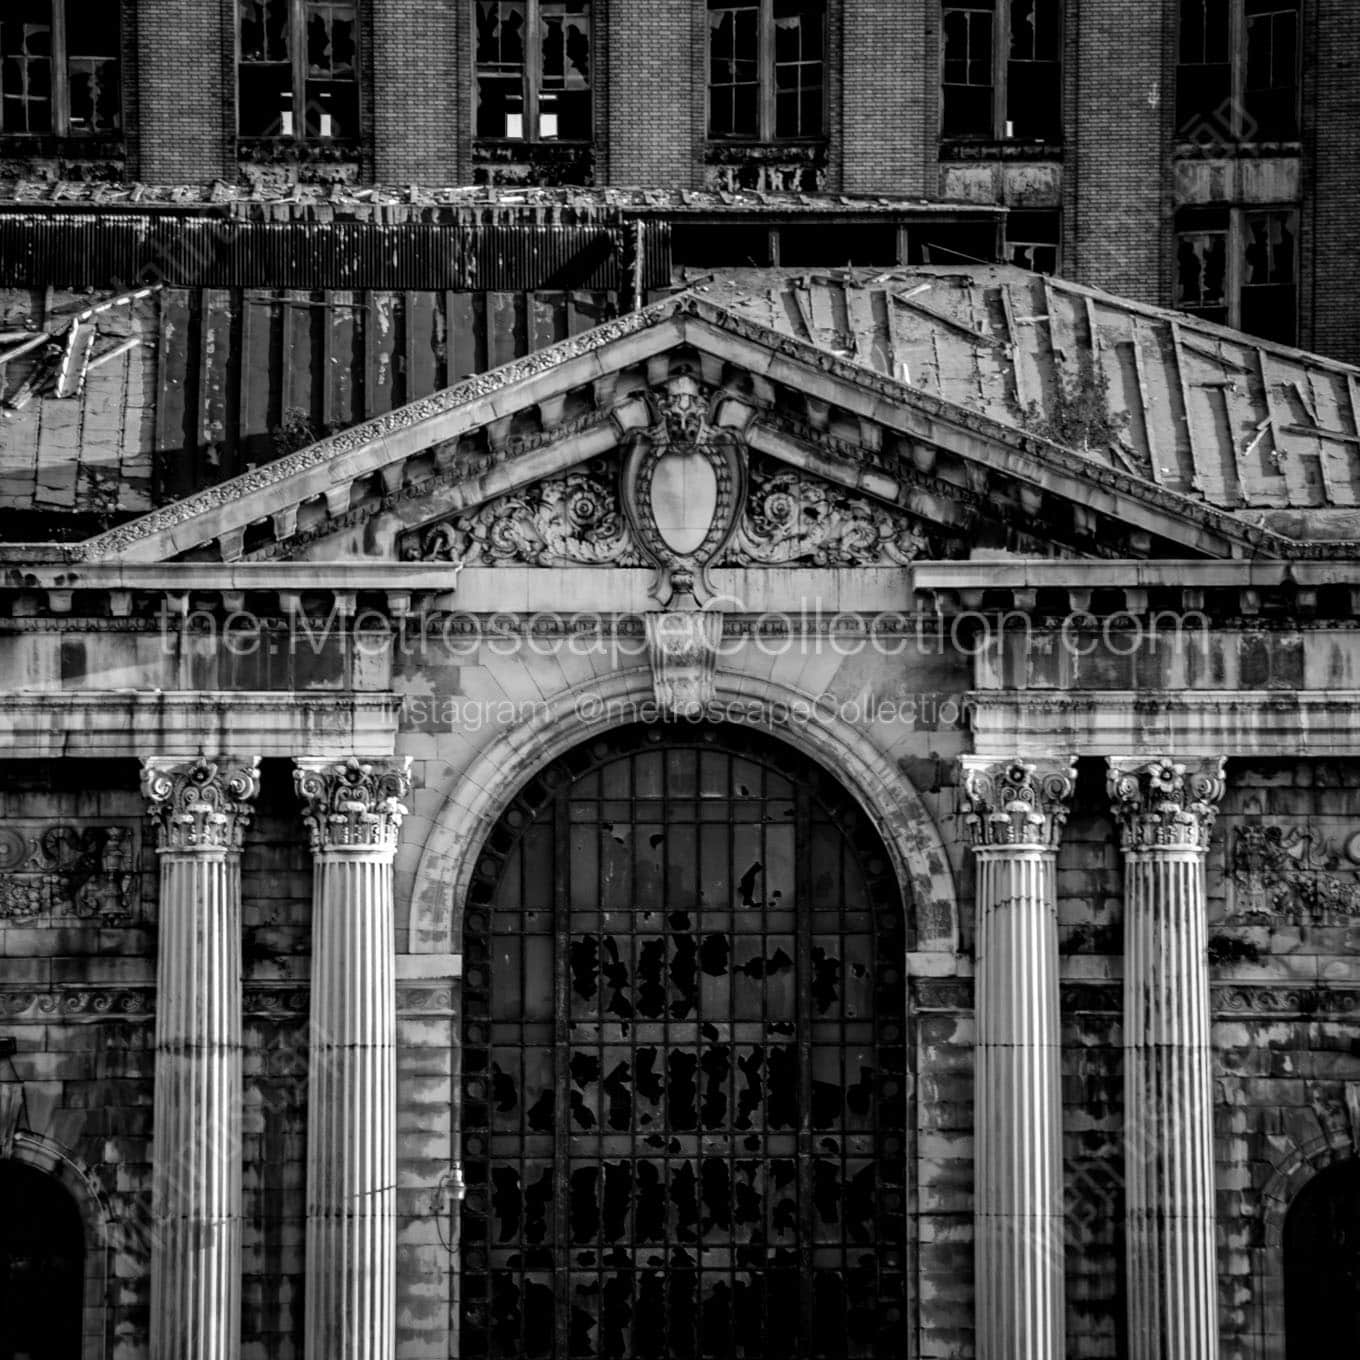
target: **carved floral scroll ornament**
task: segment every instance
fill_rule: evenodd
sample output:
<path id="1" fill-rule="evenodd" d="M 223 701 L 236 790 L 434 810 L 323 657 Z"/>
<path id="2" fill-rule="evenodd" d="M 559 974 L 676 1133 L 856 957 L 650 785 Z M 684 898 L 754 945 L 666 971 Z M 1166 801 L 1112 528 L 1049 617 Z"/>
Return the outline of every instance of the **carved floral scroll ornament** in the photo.
<path id="1" fill-rule="evenodd" d="M 997 762 L 980 757 L 961 757 L 962 796 L 959 807 L 967 837 L 975 849 L 1005 847 L 1055 849 L 1068 816 L 1068 804 L 1075 787 L 1075 757 L 1054 762 L 1031 763 L 1018 760 Z"/>
<path id="2" fill-rule="evenodd" d="M 152 757 L 143 762 L 142 791 L 157 822 L 160 848 L 165 852 L 240 851 L 245 827 L 251 817 L 251 803 L 259 790 L 259 757 L 243 762 L 212 761 L 204 757 L 188 762 Z"/>
<path id="3" fill-rule="evenodd" d="M 1250 821 L 1234 830 L 1229 868 L 1232 913 L 1236 915 L 1261 915 L 1282 917 L 1299 924 L 1321 925 L 1360 917 L 1360 879 L 1337 848 L 1311 830 Z"/>
<path id="4" fill-rule="evenodd" d="M 137 903 L 137 833 L 131 825 L 74 825 L 22 822 L 10 818 L 0 830 L 0 920 L 21 921 L 69 917 L 96 919 L 105 924 L 122 924 L 131 919 Z"/>
<path id="5" fill-rule="evenodd" d="M 313 851 L 394 850 L 401 821 L 408 810 L 404 800 L 410 795 L 409 758 L 387 763 L 366 763 L 354 758 L 340 762 L 318 759 L 295 760 L 295 787 L 303 806 L 302 816 L 309 829 Z"/>
<path id="6" fill-rule="evenodd" d="M 641 563 L 607 471 L 592 469 L 537 483 L 516 494 L 492 501 L 476 511 L 427 530 L 420 542 L 418 556 L 424 560 L 490 566 L 517 564 L 548 566 L 563 564 L 604 565 L 635 565 Z"/>
<path id="7" fill-rule="evenodd" d="M 842 566 L 907 565 L 928 548 L 928 539 L 899 514 L 821 480 L 810 478 L 794 470 L 762 471 L 754 475 L 747 510 L 728 555 L 737 564 Z"/>
<path id="8" fill-rule="evenodd" d="M 652 668 L 655 700 L 662 712 L 675 717 L 695 717 L 714 701 L 716 661 L 723 630 L 723 617 L 717 612 L 676 611 L 667 613 L 650 613 L 644 616 L 650 664 Z"/>
<path id="9" fill-rule="evenodd" d="M 1178 764 L 1169 758 L 1152 760 L 1109 757 L 1108 761 L 1107 790 L 1125 851 L 1177 848 L 1207 850 L 1219 803 L 1225 791 L 1224 758 L 1211 758 Z"/>

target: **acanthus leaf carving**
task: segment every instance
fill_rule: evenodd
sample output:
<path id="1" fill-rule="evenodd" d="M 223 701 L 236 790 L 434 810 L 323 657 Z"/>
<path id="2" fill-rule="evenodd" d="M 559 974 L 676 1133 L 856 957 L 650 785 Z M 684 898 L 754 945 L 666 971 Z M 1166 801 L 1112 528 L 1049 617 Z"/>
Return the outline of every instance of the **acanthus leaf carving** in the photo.
<path id="1" fill-rule="evenodd" d="M 1281 917 L 1301 925 L 1323 925 L 1360 917 L 1360 876 L 1343 864 L 1343 854 L 1323 837 L 1306 827 L 1286 827 L 1253 819 L 1235 828 L 1228 862 L 1231 914 Z"/>
<path id="2" fill-rule="evenodd" d="M 663 713 L 676 717 L 692 717 L 700 714 L 714 701 L 716 660 L 723 633 L 723 616 L 717 612 L 679 611 L 647 614 L 644 619 L 656 703 Z"/>
<path id="3" fill-rule="evenodd" d="M 519 564 L 538 566 L 571 565 L 639 565 L 642 560 L 634 545 L 607 468 L 597 465 L 537 483 L 511 495 L 496 499 L 471 512 L 426 530 L 413 553 L 422 560 L 488 566 Z"/>
<path id="4" fill-rule="evenodd" d="M 907 565 L 929 549 L 929 539 L 912 525 L 906 516 L 832 484 L 791 469 L 772 467 L 759 461 L 753 465 L 747 509 L 726 556 L 733 564 L 844 566 Z"/>
<path id="5" fill-rule="evenodd" d="M 410 793 L 409 757 L 387 762 L 363 762 L 353 757 L 344 761 L 304 758 L 295 759 L 295 787 L 302 804 L 313 852 L 395 850 L 400 824 L 408 809 L 404 801 Z"/>
<path id="6" fill-rule="evenodd" d="M 997 762 L 984 757 L 966 756 L 960 758 L 962 793 L 960 811 L 968 839 L 975 849 L 1014 847 L 1023 848 L 1056 849 L 1068 814 L 1068 804 L 1075 787 L 1075 757 L 1030 763 L 1019 759 Z"/>
<path id="7" fill-rule="evenodd" d="M 1224 758 L 1218 757 L 1179 763 L 1168 757 L 1153 759 L 1108 757 L 1107 790 L 1125 851 L 1177 848 L 1207 850 L 1219 803 L 1225 791 Z"/>
<path id="8" fill-rule="evenodd" d="M 53 824 L 10 819 L 0 830 L 0 920 L 34 921 L 66 918 L 97 919 L 104 924 L 124 924 L 132 919 L 137 903 L 138 832 L 132 825 Z"/>
<path id="9" fill-rule="evenodd" d="M 172 758 L 149 757 L 143 761 L 142 791 L 156 820 L 160 850 L 174 852 L 239 851 L 260 781 L 258 756 L 244 762 L 214 761 L 202 756 L 186 763 Z"/>

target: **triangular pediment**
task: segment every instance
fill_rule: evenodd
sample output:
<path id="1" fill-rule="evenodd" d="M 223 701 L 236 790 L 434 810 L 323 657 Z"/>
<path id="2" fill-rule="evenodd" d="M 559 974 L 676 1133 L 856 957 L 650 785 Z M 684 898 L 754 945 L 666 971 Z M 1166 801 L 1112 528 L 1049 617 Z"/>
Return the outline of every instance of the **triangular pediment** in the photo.
<path id="1" fill-rule="evenodd" d="M 1293 542 L 1083 449 L 1064 446 L 813 340 L 799 338 L 742 310 L 689 291 L 327 439 L 81 544 L 71 556 L 84 561 L 269 560 L 328 562 L 426 560 L 613 565 L 667 555 L 638 528 L 648 513 L 626 470 L 644 445 L 657 458 L 695 448 L 736 450 L 714 475 L 742 480 L 741 502 L 714 541 L 681 557 L 707 565 L 888 565 L 925 557 L 967 556 L 973 546 L 1001 547 L 1038 556 L 1288 556 Z M 588 496 L 608 502 L 609 531 L 571 532 Z M 684 485 L 683 469 L 671 462 L 658 474 Z"/>

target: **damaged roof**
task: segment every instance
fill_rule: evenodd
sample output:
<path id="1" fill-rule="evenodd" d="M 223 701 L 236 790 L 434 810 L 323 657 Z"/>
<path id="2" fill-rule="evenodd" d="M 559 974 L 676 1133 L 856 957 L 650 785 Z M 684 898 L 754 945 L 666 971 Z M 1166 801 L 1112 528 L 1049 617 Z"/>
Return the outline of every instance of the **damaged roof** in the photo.
<path id="1" fill-rule="evenodd" d="M 1209 323 L 1007 267 L 727 271 L 690 281 L 694 296 L 779 338 L 789 337 L 962 409 L 1073 449 L 1091 462 L 1300 540 L 1360 538 L 1360 370 L 1225 330 Z M 114 524 L 260 464 L 586 330 L 612 315 L 607 294 L 289 293 L 158 288 L 59 303 L 32 329 L 21 314 L 28 294 L 0 294 L 0 509 L 93 516 Z M 213 475 L 195 482 L 184 469 L 203 458 Z"/>
<path id="2" fill-rule="evenodd" d="M 733 271 L 695 281 L 696 292 L 721 307 L 972 410 L 1075 449 L 1102 463 L 1300 538 L 1360 537 L 1360 369 L 1234 332 L 1182 313 L 1141 305 L 1096 290 L 1004 266 L 880 271 Z"/>

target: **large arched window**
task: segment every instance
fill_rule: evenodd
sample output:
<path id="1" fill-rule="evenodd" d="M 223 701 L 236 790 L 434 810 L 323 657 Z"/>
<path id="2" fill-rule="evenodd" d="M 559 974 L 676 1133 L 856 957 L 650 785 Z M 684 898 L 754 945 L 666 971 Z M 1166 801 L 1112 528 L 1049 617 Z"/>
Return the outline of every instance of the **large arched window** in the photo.
<path id="1" fill-rule="evenodd" d="M 1360 1352 L 1360 1161 L 1350 1160 L 1329 1167 L 1306 1185 L 1289 1210 L 1284 1231 L 1286 1298 L 1287 1360 L 1321 1360 L 1329 1356 L 1351 1356 Z"/>
<path id="2" fill-rule="evenodd" d="M 463 1213 L 462 1354 L 579 1360 L 596 1357 L 899 1357 L 905 1335 L 905 1089 L 903 916 L 881 839 L 839 787 L 786 748 L 757 734 L 680 726 L 622 731 L 570 753 L 533 780 L 502 818 L 481 855 L 465 918 L 463 1150 L 469 1190 Z"/>
<path id="3" fill-rule="evenodd" d="M 0 1159 L 0 1360 L 79 1360 L 82 1354 L 85 1253 L 84 1227 L 76 1204 L 57 1180 L 18 1161 Z"/>

